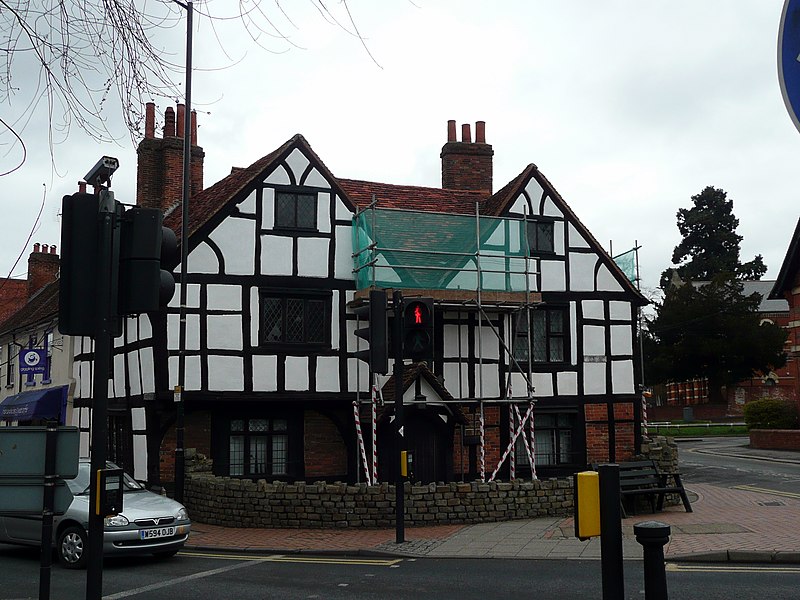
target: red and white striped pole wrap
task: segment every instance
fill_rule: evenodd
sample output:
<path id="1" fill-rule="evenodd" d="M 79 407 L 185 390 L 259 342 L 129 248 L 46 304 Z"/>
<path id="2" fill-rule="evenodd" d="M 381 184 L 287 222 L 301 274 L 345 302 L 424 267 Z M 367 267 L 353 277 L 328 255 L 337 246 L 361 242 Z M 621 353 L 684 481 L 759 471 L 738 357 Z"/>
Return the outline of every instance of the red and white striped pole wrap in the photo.
<path id="1" fill-rule="evenodd" d="M 516 479 L 516 464 L 515 458 L 516 452 L 511 452 L 509 459 L 510 473 L 510 480 L 512 481 Z M 515 427 L 514 411 L 509 410 L 509 432 L 513 431 Z M 514 408 L 516 409 L 516 405 Z"/>
<path id="2" fill-rule="evenodd" d="M 376 485 L 378 480 L 377 469 L 377 386 L 375 381 L 373 381 L 371 403 L 372 448 L 372 485 Z"/>
<path id="3" fill-rule="evenodd" d="M 367 459 L 365 446 L 361 427 L 358 403 L 353 400 L 353 406 L 356 430 L 359 447 L 366 481 L 368 485 L 371 485 L 369 467 Z"/>
<path id="4" fill-rule="evenodd" d="M 527 423 L 533 411 L 533 403 L 531 405 L 522 421 L 516 429 L 514 434 L 507 447 L 497 466 L 489 479 L 490 482 L 494 480 L 502 465 L 505 461 L 515 444 L 524 427 Z"/>
<path id="5" fill-rule="evenodd" d="M 531 415 L 529 425 L 530 434 L 530 438 L 532 441 L 532 445 L 530 449 L 531 457 L 532 479 L 537 480 L 538 478 L 536 470 L 536 460 L 535 437 L 535 417 L 533 413 L 534 403 L 531 401 L 530 406 Z"/>
<path id="6" fill-rule="evenodd" d="M 535 473 L 534 456 L 527 435 L 523 435 L 523 440 L 527 455 L 529 460 L 529 464 L 531 465 L 532 475 L 534 479 L 536 478 Z M 514 404 L 514 411 L 516 415 L 517 420 L 521 420 L 520 413 L 518 407 Z M 533 416 L 531 416 L 529 424 L 532 424 L 533 420 Z"/>
<path id="7" fill-rule="evenodd" d="M 642 435 L 647 437 L 648 433 L 647 424 L 648 423 L 647 416 L 647 399 L 646 392 L 642 392 Z"/>
<path id="8" fill-rule="evenodd" d="M 483 403 L 481 400 L 479 408 L 480 456 L 480 474 L 481 482 L 485 482 L 486 473 L 485 462 L 485 427 L 484 416 Z"/>

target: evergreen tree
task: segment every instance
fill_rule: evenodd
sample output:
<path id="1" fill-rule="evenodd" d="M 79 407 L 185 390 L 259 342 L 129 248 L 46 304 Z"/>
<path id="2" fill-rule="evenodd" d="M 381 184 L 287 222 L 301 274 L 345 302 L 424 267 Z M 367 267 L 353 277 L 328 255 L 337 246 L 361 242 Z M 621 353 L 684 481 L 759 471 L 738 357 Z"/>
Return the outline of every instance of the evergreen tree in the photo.
<path id="1" fill-rule="evenodd" d="M 677 213 L 677 226 L 683 238 L 673 251 L 672 262 L 677 268 L 665 270 L 661 278 L 661 287 L 666 290 L 675 272 L 684 281 L 708 281 L 717 275 L 723 273 L 730 273 L 740 280 L 759 280 L 767 269 L 760 254 L 745 264 L 740 263 L 740 243 L 743 238 L 735 232 L 740 221 L 733 215 L 733 204 L 724 190 L 708 186 L 699 194 L 692 196 L 693 208 L 680 208 Z"/>

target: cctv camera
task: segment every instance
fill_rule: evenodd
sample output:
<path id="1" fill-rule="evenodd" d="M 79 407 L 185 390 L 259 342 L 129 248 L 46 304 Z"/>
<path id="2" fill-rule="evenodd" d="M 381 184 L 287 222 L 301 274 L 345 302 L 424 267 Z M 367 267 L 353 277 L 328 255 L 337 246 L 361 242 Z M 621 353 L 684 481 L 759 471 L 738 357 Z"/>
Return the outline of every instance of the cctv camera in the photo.
<path id="1" fill-rule="evenodd" d="M 117 169 L 119 165 L 119 161 L 116 158 L 105 156 L 100 159 L 84 178 L 85 181 L 89 184 L 96 187 L 110 182 L 110 178 Z"/>

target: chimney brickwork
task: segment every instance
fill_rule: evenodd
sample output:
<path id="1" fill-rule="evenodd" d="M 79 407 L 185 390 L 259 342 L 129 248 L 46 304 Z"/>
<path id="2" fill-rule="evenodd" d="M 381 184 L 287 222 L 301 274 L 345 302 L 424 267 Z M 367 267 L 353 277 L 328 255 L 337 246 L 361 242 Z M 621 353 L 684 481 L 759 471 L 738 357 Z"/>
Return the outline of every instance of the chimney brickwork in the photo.
<path id="1" fill-rule="evenodd" d="M 493 167 L 493 147 L 485 142 L 485 122 L 479 120 L 476 124 L 476 142 L 471 142 L 471 129 L 469 124 L 462 125 L 462 141 L 456 141 L 456 123 L 453 119 L 448 124 L 448 140 L 441 150 L 442 168 L 442 189 L 473 191 L 489 197 L 492 193 Z"/>
<path id="2" fill-rule="evenodd" d="M 155 105 L 149 102 L 146 106 L 145 121 L 145 137 L 140 143 L 137 149 L 138 158 L 137 171 L 137 205 L 145 207 L 158 208 L 163 212 L 180 202 L 182 198 L 184 125 L 185 107 L 182 103 L 177 106 L 177 121 L 175 111 L 171 106 L 166 109 L 164 119 L 163 138 L 155 138 Z M 193 110 L 190 116 L 191 161 L 190 166 L 190 198 L 203 190 L 203 172 L 204 150 L 197 145 L 196 115 Z"/>
<path id="3" fill-rule="evenodd" d="M 29 299 L 43 287 L 56 279 L 59 268 L 59 256 L 56 252 L 56 246 L 41 245 L 36 242 L 29 257 L 28 262 L 27 290 Z"/>

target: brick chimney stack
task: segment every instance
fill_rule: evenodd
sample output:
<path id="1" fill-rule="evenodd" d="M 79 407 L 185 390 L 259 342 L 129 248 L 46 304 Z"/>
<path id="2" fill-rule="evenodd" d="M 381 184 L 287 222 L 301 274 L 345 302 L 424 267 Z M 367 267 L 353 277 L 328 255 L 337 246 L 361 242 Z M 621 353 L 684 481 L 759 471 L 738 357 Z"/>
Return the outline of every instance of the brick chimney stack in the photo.
<path id="1" fill-rule="evenodd" d="M 28 260 L 27 290 L 29 299 L 43 287 L 56 279 L 59 268 L 59 256 L 56 252 L 56 246 L 40 245 L 39 243 L 35 243 Z"/>
<path id="2" fill-rule="evenodd" d="M 138 146 L 137 185 L 137 205 L 147 207 L 159 208 L 163 212 L 181 202 L 182 198 L 183 153 L 185 104 L 177 104 L 177 110 L 172 107 L 167 107 L 164 116 L 163 136 L 159 139 L 155 135 L 155 103 L 147 103 L 145 115 L 145 136 Z M 191 161 L 190 166 L 190 198 L 203 189 L 203 172 L 204 150 L 197 145 L 197 125 L 196 114 L 193 110 L 190 116 Z"/>
<path id="3" fill-rule="evenodd" d="M 442 166 L 442 189 L 467 190 L 477 192 L 487 197 L 492 194 L 493 164 L 493 150 L 491 145 L 486 143 L 485 134 L 485 122 L 479 120 L 475 125 L 475 142 L 471 142 L 471 129 L 470 124 L 462 124 L 462 138 L 460 142 L 456 140 L 456 123 L 453 119 L 448 124 L 448 139 L 441 152 Z"/>

